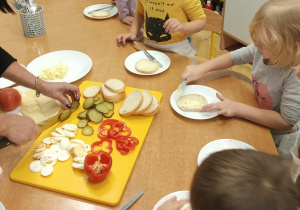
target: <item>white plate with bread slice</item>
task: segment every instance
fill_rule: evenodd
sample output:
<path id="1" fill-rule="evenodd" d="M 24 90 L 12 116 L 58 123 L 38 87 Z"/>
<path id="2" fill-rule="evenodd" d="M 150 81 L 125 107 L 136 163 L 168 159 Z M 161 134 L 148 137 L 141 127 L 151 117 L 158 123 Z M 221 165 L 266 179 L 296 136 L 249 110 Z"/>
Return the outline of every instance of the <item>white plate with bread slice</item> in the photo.
<path id="1" fill-rule="evenodd" d="M 125 60 L 125 66 L 127 70 L 133 73 L 140 75 L 154 75 L 159 74 L 167 70 L 169 67 L 171 63 L 170 58 L 165 54 L 159 51 L 147 50 L 150 54 L 158 60 L 163 66 L 163 68 L 161 68 L 155 63 L 149 60 L 148 59 L 145 54 L 141 51 L 136 52 L 129 55 Z M 148 62 L 144 61 L 148 60 Z M 138 64 L 138 65 L 135 64 L 139 63 Z"/>
<path id="2" fill-rule="evenodd" d="M 160 199 L 156 204 L 153 209 L 154 210 L 156 210 L 163 204 L 167 201 L 176 196 L 177 198 L 177 200 L 189 200 L 190 198 L 190 191 L 176 191 L 178 192 L 174 192 L 167 195 Z M 180 209 L 180 210 L 191 209 L 187 207 L 190 207 L 190 203 L 188 203 L 186 204 L 181 208 Z"/>
<path id="3" fill-rule="evenodd" d="M 97 19 L 106 19 L 111 17 L 117 14 L 118 12 L 118 11 L 117 7 L 112 5 L 106 4 L 99 4 L 95 5 L 92 5 L 85 8 L 83 12 L 85 16 L 86 16 L 90 18 Z"/>
<path id="4" fill-rule="evenodd" d="M 219 92 L 212 88 L 206 86 L 198 85 L 187 85 L 181 95 L 178 95 L 177 89 L 173 92 L 170 98 L 170 102 L 173 109 L 179 114 L 183 116 L 191 119 L 195 119 L 199 120 L 208 119 L 212 118 L 218 115 L 217 112 L 206 112 L 194 111 L 190 108 L 189 111 L 184 111 L 180 108 L 179 107 L 177 103 L 178 99 L 183 96 L 189 95 L 191 96 L 200 95 L 206 99 L 207 103 L 207 104 L 220 102 L 220 100 L 216 97 L 216 93 L 218 93 L 221 95 Z M 186 97 L 187 102 L 185 103 L 187 104 L 192 102 L 189 102 L 193 100 L 194 99 Z"/>
<path id="5" fill-rule="evenodd" d="M 255 148 L 248 144 L 238 140 L 230 139 L 219 139 L 208 143 L 200 150 L 197 161 L 198 165 L 198 166 L 210 155 L 216 152 L 229 149 L 250 149 L 255 150 Z"/>

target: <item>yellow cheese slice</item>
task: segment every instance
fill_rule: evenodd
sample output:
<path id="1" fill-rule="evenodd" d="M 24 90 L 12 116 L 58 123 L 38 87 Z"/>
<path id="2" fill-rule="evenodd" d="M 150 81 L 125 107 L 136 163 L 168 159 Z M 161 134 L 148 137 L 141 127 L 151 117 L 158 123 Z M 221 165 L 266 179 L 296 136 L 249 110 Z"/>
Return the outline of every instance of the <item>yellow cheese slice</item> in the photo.
<path id="1" fill-rule="evenodd" d="M 35 110 L 40 110 L 40 108 L 36 103 L 35 105 L 29 106 L 21 106 L 23 105 L 19 106 L 24 110 L 29 113 L 32 112 L 37 111 Z"/>
<path id="2" fill-rule="evenodd" d="M 30 113 L 25 110 L 21 108 L 20 111 L 23 115 L 24 116 L 26 116 L 31 117 L 34 121 L 34 122 L 38 124 L 39 123 L 43 122 L 43 121 L 47 120 L 43 114 L 42 114 L 41 110 L 36 110 L 32 112 L 30 112 Z"/>

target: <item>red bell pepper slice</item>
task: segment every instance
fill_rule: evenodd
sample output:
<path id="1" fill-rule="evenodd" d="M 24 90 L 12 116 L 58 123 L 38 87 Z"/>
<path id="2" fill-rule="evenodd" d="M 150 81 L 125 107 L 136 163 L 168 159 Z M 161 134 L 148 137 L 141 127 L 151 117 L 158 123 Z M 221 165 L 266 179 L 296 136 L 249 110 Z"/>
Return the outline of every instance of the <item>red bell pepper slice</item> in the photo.
<path id="1" fill-rule="evenodd" d="M 112 145 L 112 140 L 111 140 L 107 138 L 104 138 L 99 141 L 95 142 L 91 145 L 91 150 L 92 152 L 97 154 L 101 152 L 102 151 L 103 151 L 102 149 L 98 150 L 95 150 L 95 147 L 98 146 L 98 147 L 102 147 L 104 141 L 105 143 L 105 141 L 109 143 L 108 144 L 106 147 L 109 151 L 106 153 L 111 154 L 113 150 Z"/>
<path id="2" fill-rule="evenodd" d="M 95 182 L 100 182 L 104 180 L 108 174 L 111 168 L 112 164 L 112 160 L 111 156 L 108 153 L 101 151 L 97 154 L 91 153 L 86 156 L 85 159 L 84 166 L 84 170 L 90 181 Z"/>

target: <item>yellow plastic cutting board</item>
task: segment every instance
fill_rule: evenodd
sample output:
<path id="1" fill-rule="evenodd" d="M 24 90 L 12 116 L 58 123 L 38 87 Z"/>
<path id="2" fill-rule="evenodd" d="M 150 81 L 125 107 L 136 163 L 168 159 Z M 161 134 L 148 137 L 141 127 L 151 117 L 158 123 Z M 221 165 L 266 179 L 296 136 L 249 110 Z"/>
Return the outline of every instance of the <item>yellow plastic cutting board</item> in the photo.
<path id="1" fill-rule="evenodd" d="M 73 157 L 64 162 L 57 161 L 57 162 L 54 166 L 54 171 L 50 176 L 44 177 L 39 173 L 30 172 L 29 166 L 34 159 L 30 158 L 33 154 L 33 150 L 37 145 L 41 144 L 43 139 L 50 136 L 50 132 L 54 131 L 56 127 L 60 127 L 64 124 L 70 123 L 75 124 L 79 121 L 77 118 L 78 113 L 84 110 L 82 106 L 85 98 L 81 97 L 81 103 L 80 108 L 71 114 L 70 118 L 63 122 L 59 122 L 42 133 L 24 156 L 10 175 L 11 180 L 33 186 L 85 199 L 113 206 L 118 205 L 139 154 L 148 132 L 154 116 L 147 117 L 138 115 L 134 115 L 127 117 L 121 117 L 118 113 L 123 101 L 115 104 L 113 119 L 117 119 L 123 121 L 132 131 L 131 135 L 139 139 L 139 145 L 132 151 L 125 155 L 121 155 L 115 146 L 115 142 L 113 140 L 113 151 L 111 154 L 113 161 L 111 171 L 103 182 L 99 183 L 93 183 L 89 181 L 83 170 L 72 168 Z M 81 134 L 81 129 L 78 129 L 75 139 L 79 139 L 90 145 L 94 142 L 99 140 L 97 133 L 100 124 L 90 123 L 88 124 L 93 127 L 95 132 L 92 136 L 85 136 Z M 88 81 L 84 81 L 80 86 L 81 94 L 85 88 L 92 85 L 102 85 L 98 82 Z M 160 101 L 162 97 L 162 93 L 154 91 L 149 91 Z M 128 87 L 126 89 L 126 95 L 128 95 L 131 91 L 140 89 Z"/>

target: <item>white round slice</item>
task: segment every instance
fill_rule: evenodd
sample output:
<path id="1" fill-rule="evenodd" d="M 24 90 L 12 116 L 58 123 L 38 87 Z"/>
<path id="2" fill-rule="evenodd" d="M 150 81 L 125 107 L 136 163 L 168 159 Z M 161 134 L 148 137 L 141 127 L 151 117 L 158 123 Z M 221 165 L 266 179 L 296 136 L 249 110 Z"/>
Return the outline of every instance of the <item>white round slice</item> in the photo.
<path id="1" fill-rule="evenodd" d="M 159 65 L 156 63 L 150 60 L 146 59 L 140 59 L 140 60 L 136 62 L 135 67 L 135 69 L 139 72 L 147 74 L 151 74 L 157 71 L 158 69 L 159 71 Z"/>
<path id="2" fill-rule="evenodd" d="M 47 165 L 41 169 L 41 175 L 43 176 L 47 176 L 51 175 L 54 169 L 53 170 L 53 166 L 49 165 Z"/>
<path id="3" fill-rule="evenodd" d="M 83 96 L 87 98 L 89 97 L 93 97 L 97 96 L 100 91 L 101 91 L 101 87 L 97 85 L 93 86 L 90 86 L 84 89 L 83 92 Z"/>
<path id="4" fill-rule="evenodd" d="M 70 143 L 68 138 L 64 138 L 66 139 L 61 140 L 59 144 L 59 146 L 62 150 L 66 150 L 68 147 Z"/>
<path id="5" fill-rule="evenodd" d="M 196 111 L 200 112 L 203 106 L 207 105 L 207 100 L 204 96 L 196 94 L 189 94 L 182 96 L 177 100 L 177 104 L 178 108 L 179 108 L 184 111 Z"/>
<path id="6" fill-rule="evenodd" d="M 110 15 L 111 14 L 107 11 L 95 11 L 91 13 L 91 16 L 94 17 L 100 17 L 98 18 L 109 17 Z"/>
<path id="7" fill-rule="evenodd" d="M 30 165 L 29 167 L 30 171 L 36 173 L 36 172 L 40 172 L 41 170 L 44 166 L 44 164 L 43 166 L 39 160 L 35 160 L 37 161 L 33 161 Z"/>
<path id="8" fill-rule="evenodd" d="M 65 161 L 69 159 L 71 155 L 69 154 L 71 153 L 65 150 L 62 150 L 58 152 L 58 160 L 61 161 Z"/>
<path id="9" fill-rule="evenodd" d="M 144 91 L 141 91 L 143 98 L 143 99 L 142 103 L 138 109 L 138 110 L 135 111 L 135 114 L 139 114 L 142 113 L 151 105 L 153 98 L 152 94 L 148 91 L 146 90 L 142 90 Z"/>
<path id="10" fill-rule="evenodd" d="M 127 96 L 121 107 L 119 111 L 119 114 L 122 116 L 128 116 L 134 113 L 138 109 L 142 102 L 143 98 L 142 93 L 140 91 L 136 90 L 134 90 Z"/>
<path id="11" fill-rule="evenodd" d="M 120 93 L 124 92 L 126 87 L 123 81 L 119 80 L 120 79 L 110 78 L 112 79 L 108 79 L 104 84 L 105 87 L 109 90 L 114 93 Z"/>
<path id="12" fill-rule="evenodd" d="M 153 95 L 152 97 L 153 97 L 152 103 L 151 104 L 146 110 L 141 113 L 143 115 L 147 116 L 151 116 L 157 113 L 159 108 L 159 102 L 157 98 Z"/>
<path id="13" fill-rule="evenodd" d="M 82 169 L 84 169 L 84 163 L 81 163 L 73 162 L 72 165 L 73 168 Z"/>

